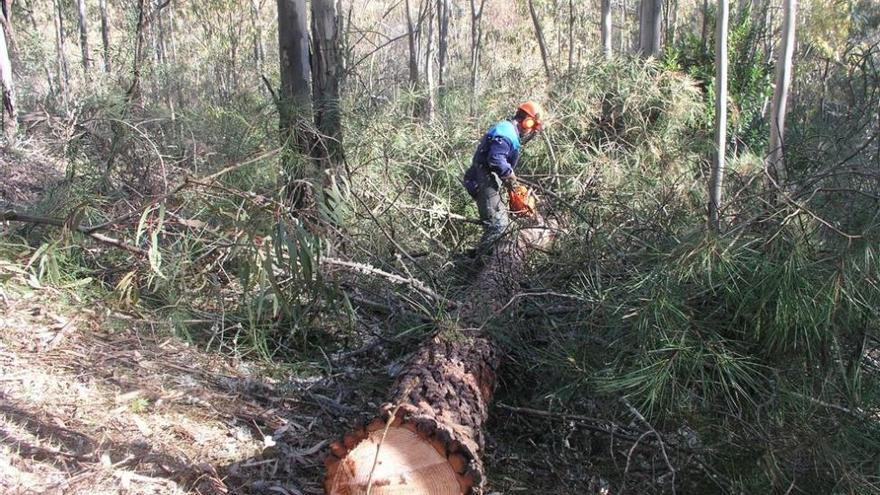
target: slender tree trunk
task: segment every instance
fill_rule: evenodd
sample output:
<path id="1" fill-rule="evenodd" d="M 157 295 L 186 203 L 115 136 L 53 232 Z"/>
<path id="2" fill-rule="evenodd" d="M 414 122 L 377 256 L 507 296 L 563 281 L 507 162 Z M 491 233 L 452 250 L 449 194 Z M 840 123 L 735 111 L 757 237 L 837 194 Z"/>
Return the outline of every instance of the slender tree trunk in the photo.
<path id="1" fill-rule="evenodd" d="M 61 5 L 59 0 L 53 0 L 54 10 L 54 21 L 55 27 L 56 49 L 57 78 L 61 93 L 63 102 L 65 109 L 68 109 L 69 101 L 69 94 L 68 90 L 69 84 L 69 72 L 67 60 L 64 50 L 65 37 Z"/>
<path id="2" fill-rule="evenodd" d="M 285 147 L 282 163 L 285 180 L 283 187 L 284 196 L 291 207 L 304 207 L 310 198 L 310 189 L 303 181 L 314 180 L 319 174 L 309 159 L 303 159 L 301 155 L 312 156 L 311 124 L 312 114 L 310 82 L 311 74 L 309 59 L 309 34 L 307 22 L 307 9 L 305 0 L 277 0 L 279 49 L 281 84 L 278 106 L 282 141 Z"/>
<path id="3" fill-rule="evenodd" d="M 670 18 L 669 25 L 669 29 L 667 33 L 667 38 L 666 42 L 668 46 L 676 46 L 676 41 L 678 29 L 677 29 L 680 0 L 673 0 L 668 14 Z"/>
<path id="4" fill-rule="evenodd" d="M 479 0 L 479 9 L 477 6 L 477 0 L 470 0 L 471 24 L 470 80 L 471 100 L 471 112 L 473 115 L 476 111 L 476 97 L 478 93 L 478 78 L 480 61 L 480 57 L 482 46 L 482 24 L 481 22 L 485 4 L 485 0 Z"/>
<path id="5" fill-rule="evenodd" d="M 297 125 L 297 121 L 312 114 L 310 85 L 311 73 L 309 62 L 309 33 L 307 25 L 307 13 L 305 0 L 277 0 L 279 21 L 278 31 L 279 35 L 279 51 L 280 61 L 282 117 L 280 126 L 287 132 L 293 132 Z"/>
<path id="6" fill-rule="evenodd" d="M 261 26 L 259 8 L 257 0 L 250 0 L 251 25 L 253 34 L 253 54 L 256 70 L 258 74 L 262 74 L 263 72 L 264 53 L 262 27 Z"/>
<path id="7" fill-rule="evenodd" d="M 434 55 L 433 50 L 433 19 L 434 13 L 431 4 L 432 2 L 428 1 L 427 27 L 428 25 L 427 36 L 425 42 L 425 47 L 424 68 L 426 93 L 424 103 L 423 116 L 427 122 L 433 121 L 435 114 L 436 100 L 433 67 L 433 59 Z"/>
<path id="8" fill-rule="evenodd" d="M 127 115 L 132 105 L 141 98 L 141 74 L 143 47 L 145 38 L 144 34 L 145 20 L 145 0 L 137 0 L 137 21 L 135 31 L 135 43 L 132 61 L 132 79 L 129 87 L 126 92 L 122 114 L 123 118 Z M 103 181 L 107 183 L 114 168 L 120 145 L 123 141 L 128 129 L 113 120 L 111 125 L 113 130 L 113 137 L 111 141 L 111 149 L 105 167 Z"/>
<path id="9" fill-rule="evenodd" d="M 80 42 L 82 57 L 82 63 L 85 75 L 88 80 L 90 76 L 91 57 L 90 54 L 88 40 L 88 27 L 87 12 L 85 0 L 77 0 L 77 5 L 79 25 L 80 35 Z"/>
<path id="10" fill-rule="evenodd" d="M 5 36 L 7 48 L 7 54 L 11 61 L 17 60 L 17 45 L 13 28 L 11 21 L 12 9 L 13 0 L 0 0 L 0 10 L 2 10 L 2 15 L 0 15 L 0 22 L 2 22 L 2 27 L 5 31 Z"/>
<path id="11" fill-rule="evenodd" d="M 540 22 L 532 0 L 528 0 L 528 5 L 530 14 L 534 27 L 536 35 L 536 39 L 538 44 L 547 80 L 552 82 L 553 76 L 549 62 L 549 56 Z"/>
<path id="12" fill-rule="evenodd" d="M 446 77 L 448 46 L 449 20 L 450 10 L 449 0 L 437 0 L 436 6 L 437 10 L 438 28 L 438 48 L 437 52 L 438 58 L 438 68 L 437 72 L 438 78 L 438 89 L 442 92 L 447 82 Z"/>
<path id="13" fill-rule="evenodd" d="M 662 0 L 642 0 L 640 10 L 640 28 L 639 32 L 640 40 L 639 46 L 641 55 L 644 57 L 658 56 L 661 50 Z"/>
<path id="14" fill-rule="evenodd" d="M 574 51 L 575 47 L 574 38 L 574 27 L 576 15 L 574 5 L 574 0 L 569 0 L 569 12 L 568 35 L 568 70 L 570 74 L 574 68 Z"/>
<path id="15" fill-rule="evenodd" d="M 716 27 L 716 40 L 715 61 L 716 65 L 715 138 L 716 153 L 714 159 L 710 181 L 710 198 L 708 207 L 710 228 L 717 232 L 720 230 L 720 213 L 725 162 L 727 114 L 727 93 L 728 51 L 727 47 L 729 10 L 729 0 L 718 0 Z"/>
<path id="16" fill-rule="evenodd" d="M 159 63 L 167 63 L 166 22 L 164 9 L 160 10 L 154 10 L 156 29 L 156 43 L 157 59 Z M 158 8 L 162 0 L 155 0 L 154 8 Z"/>
<path id="17" fill-rule="evenodd" d="M 701 33 L 701 37 L 702 45 L 706 46 L 708 42 L 709 11 L 709 0 L 703 0 L 702 15 L 703 20 Z"/>
<path id="18" fill-rule="evenodd" d="M 610 59 L 612 56 L 612 23 L 611 0 L 602 0 L 601 21 L 601 31 L 602 51 L 605 59 Z"/>
<path id="19" fill-rule="evenodd" d="M 320 134 L 318 147 L 316 146 L 317 158 L 335 163 L 341 160 L 342 146 L 341 147 L 342 134 L 339 104 L 339 83 L 341 62 L 336 5 L 335 0 L 312 0 L 312 57 L 313 101 L 316 127 Z"/>
<path id="20" fill-rule="evenodd" d="M 0 86 L 2 86 L 2 106 L 3 128 L 6 141 L 6 146 L 10 148 L 14 147 L 17 128 L 17 110 L 15 98 L 15 92 L 11 62 L 7 42 L 6 29 L 0 29 Z M 6 12 L 4 12 L 4 24 L 11 26 L 10 19 L 5 16 Z"/>
<path id="21" fill-rule="evenodd" d="M 409 49 L 409 61 L 408 65 L 409 71 L 409 82 L 411 90 L 417 90 L 419 86 L 418 50 L 416 36 L 416 29 L 411 10 L 410 0 L 405 0 L 405 5 L 407 24 L 407 37 Z"/>
<path id="22" fill-rule="evenodd" d="M 104 72 L 108 73 L 111 71 L 111 67 L 109 21 L 107 11 L 107 6 L 106 4 L 107 0 L 99 0 L 99 6 L 101 18 L 101 29 L 103 49 Z"/>
<path id="23" fill-rule="evenodd" d="M 786 171 L 784 163 L 784 136 L 788 94 L 791 82 L 793 58 L 795 43 L 796 12 L 797 4 L 796 0 L 783 0 L 783 13 L 782 36 L 776 68 L 776 80 L 771 109 L 770 135 L 769 152 L 766 164 L 767 173 L 779 184 L 783 185 L 786 179 Z"/>

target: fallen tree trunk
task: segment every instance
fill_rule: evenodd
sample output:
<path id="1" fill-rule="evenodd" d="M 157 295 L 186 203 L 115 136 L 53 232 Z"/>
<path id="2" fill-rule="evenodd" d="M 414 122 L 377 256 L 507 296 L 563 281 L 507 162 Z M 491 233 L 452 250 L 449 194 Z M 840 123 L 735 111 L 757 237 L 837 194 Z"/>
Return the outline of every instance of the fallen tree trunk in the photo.
<path id="1" fill-rule="evenodd" d="M 484 446 L 483 428 L 495 386 L 499 357 L 494 345 L 483 330 L 495 314 L 512 306 L 525 269 L 527 255 L 531 250 L 547 248 L 553 240 L 553 228 L 546 226 L 522 230 L 511 240 L 501 242 L 487 261 L 450 324 L 421 347 L 398 377 L 378 418 L 346 434 L 341 441 L 332 443 L 326 462 L 325 493 L 332 495 L 454 495 L 480 493 L 484 482 L 484 473 L 481 459 Z"/>

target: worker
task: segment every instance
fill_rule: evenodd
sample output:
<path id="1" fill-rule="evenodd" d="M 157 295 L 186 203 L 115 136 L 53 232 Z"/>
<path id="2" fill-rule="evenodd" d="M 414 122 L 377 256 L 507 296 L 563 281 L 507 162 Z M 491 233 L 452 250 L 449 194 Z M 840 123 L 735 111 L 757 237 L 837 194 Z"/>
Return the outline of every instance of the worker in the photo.
<path id="1" fill-rule="evenodd" d="M 532 101 L 528 101 L 519 105 L 511 118 L 497 123 L 488 130 L 479 142 L 470 167 L 464 175 L 464 185 L 470 195 L 477 203 L 479 214 L 483 227 L 483 234 L 475 252 L 479 254 L 488 254 L 494 244 L 504 233 L 510 223 L 507 208 L 502 200 L 501 189 L 502 185 L 510 193 L 520 192 L 527 195 L 527 190 L 518 184 L 515 172 L 520 156 L 521 147 L 527 143 L 542 129 L 545 113 L 540 105 Z"/>

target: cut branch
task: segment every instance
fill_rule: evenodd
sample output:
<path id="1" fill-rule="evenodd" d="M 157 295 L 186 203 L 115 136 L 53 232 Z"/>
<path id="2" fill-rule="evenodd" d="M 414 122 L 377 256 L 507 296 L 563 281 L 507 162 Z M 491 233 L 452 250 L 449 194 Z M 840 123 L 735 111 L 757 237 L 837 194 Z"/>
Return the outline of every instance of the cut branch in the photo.
<path id="1" fill-rule="evenodd" d="M 136 246 L 114 238 L 95 232 L 93 227 L 80 225 L 76 225 L 71 228 L 100 242 L 143 256 L 147 256 L 148 252 Z M 65 220 L 61 219 L 23 214 L 13 211 L 0 212 L 0 221 L 10 221 L 34 224 L 38 224 L 49 225 L 62 228 L 70 226 Z"/>
<path id="2" fill-rule="evenodd" d="M 359 263 L 327 257 L 322 257 L 321 262 L 326 264 L 348 268 L 359 273 L 378 276 L 394 283 L 406 285 L 427 296 L 438 302 L 442 303 L 450 309 L 456 307 L 458 303 L 451 301 L 434 291 L 423 282 L 413 277 L 405 277 L 381 270 L 368 264 Z"/>

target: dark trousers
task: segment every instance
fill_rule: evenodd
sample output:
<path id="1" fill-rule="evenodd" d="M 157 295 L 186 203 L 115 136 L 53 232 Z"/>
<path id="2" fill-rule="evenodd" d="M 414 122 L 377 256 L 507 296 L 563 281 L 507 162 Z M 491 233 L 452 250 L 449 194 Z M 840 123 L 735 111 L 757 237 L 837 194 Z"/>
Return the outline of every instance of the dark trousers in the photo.
<path id="1" fill-rule="evenodd" d="M 497 175 L 480 166 L 477 176 L 479 187 L 475 199 L 477 203 L 479 214 L 483 227 L 483 234 L 477 248 L 479 252 L 486 253 L 490 252 L 494 244 L 506 231 L 510 223 L 507 207 L 502 200 L 501 191 L 501 181 Z"/>

